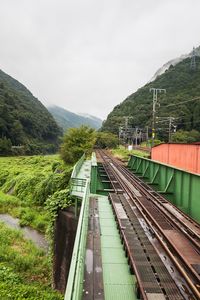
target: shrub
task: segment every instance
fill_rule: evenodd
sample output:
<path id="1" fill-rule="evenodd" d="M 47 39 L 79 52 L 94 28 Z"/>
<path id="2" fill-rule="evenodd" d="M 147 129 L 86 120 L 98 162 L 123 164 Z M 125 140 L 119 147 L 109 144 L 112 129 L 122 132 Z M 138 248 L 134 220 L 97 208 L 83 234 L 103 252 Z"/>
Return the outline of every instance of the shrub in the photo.
<path id="1" fill-rule="evenodd" d="M 95 145 L 96 146 L 99 148 L 116 148 L 118 145 L 118 137 L 116 135 L 109 132 L 98 132 L 97 135 L 97 137 Z"/>
<path id="2" fill-rule="evenodd" d="M 78 128 L 70 128 L 66 133 L 64 136 L 62 146 L 61 144 L 60 152 L 61 156 L 65 163 L 70 164 L 72 164 L 79 160 L 80 157 L 85 153 L 87 154 L 85 155 L 91 154 L 93 147 L 95 143 L 96 137 L 94 129 L 90 128 L 86 126 L 82 126 Z"/>

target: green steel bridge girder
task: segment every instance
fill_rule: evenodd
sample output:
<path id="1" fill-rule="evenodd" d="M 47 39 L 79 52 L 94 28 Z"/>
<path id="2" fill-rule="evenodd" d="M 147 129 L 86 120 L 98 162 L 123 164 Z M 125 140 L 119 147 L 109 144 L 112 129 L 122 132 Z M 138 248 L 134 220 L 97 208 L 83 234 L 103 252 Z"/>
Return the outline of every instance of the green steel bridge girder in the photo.
<path id="1" fill-rule="evenodd" d="M 131 156 L 128 165 L 129 169 L 136 175 L 138 176 L 148 184 L 152 186 L 155 190 L 162 194 L 171 202 L 191 217 L 200 223 L 200 175 L 188 172 L 174 167 L 169 165 L 164 164 L 148 159 L 136 156 Z"/>
<path id="2" fill-rule="evenodd" d="M 97 170 L 98 166 L 97 165 L 96 156 L 94 152 L 92 153 L 91 166 L 91 178 L 90 189 L 91 193 L 96 194 L 97 188 Z"/>
<path id="3" fill-rule="evenodd" d="M 102 171 L 99 171 L 102 169 L 101 164 L 98 164 L 97 162 L 95 153 L 93 153 L 92 156 L 91 170 L 91 174 L 90 178 L 91 178 L 90 186 L 90 190 L 92 194 L 107 195 L 109 195 L 108 194 L 110 190 L 110 183 L 107 177 L 107 175 L 102 173 Z"/>
<path id="4" fill-rule="evenodd" d="M 86 245 L 87 232 L 88 226 L 89 202 L 90 192 L 90 179 L 86 176 L 84 177 L 85 172 L 81 172 L 87 162 L 85 159 L 85 153 L 76 164 L 73 169 L 70 181 L 70 189 L 71 195 L 76 196 L 81 202 L 81 207 L 79 215 L 78 223 L 74 245 L 68 277 L 66 291 L 65 290 L 64 300 L 78 300 L 82 298 L 83 287 L 84 265 Z M 77 200 L 75 203 L 75 214 L 77 210 Z M 86 165 L 85 169 L 88 169 L 88 165 Z M 90 170 L 87 171 L 90 172 Z"/>

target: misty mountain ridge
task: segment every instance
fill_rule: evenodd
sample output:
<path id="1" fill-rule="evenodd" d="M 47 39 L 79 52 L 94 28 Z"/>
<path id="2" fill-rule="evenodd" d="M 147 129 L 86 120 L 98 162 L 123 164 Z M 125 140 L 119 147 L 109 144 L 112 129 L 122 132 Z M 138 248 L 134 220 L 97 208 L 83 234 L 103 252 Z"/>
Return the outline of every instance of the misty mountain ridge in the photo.
<path id="1" fill-rule="evenodd" d="M 191 57 L 193 53 L 193 49 L 190 53 L 186 54 L 184 54 L 176 58 L 171 60 L 166 63 L 160 68 L 158 69 L 154 75 L 149 81 L 148 83 L 152 82 L 153 81 L 159 76 L 163 74 L 166 70 L 168 70 L 171 65 L 174 66 L 185 59 Z M 200 46 L 196 48 L 195 47 L 195 52 L 196 56 L 200 56 Z"/>
<path id="2" fill-rule="evenodd" d="M 77 113 L 77 114 L 86 118 L 93 119 L 91 120 L 96 120 L 98 122 L 102 123 L 102 120 L 99 118 L 95 116 L 85 113 Z"/>
<path id="3" fill-rule="evenodd" d="M 61 107 L 54 105 L 48 107 L 47 108 L 54 118 L 59 126 L 65 131 L 69 128 L 77 128 L 81 126 L 82 125 L 86 125 L 91 127 L 95 129 L 99 129 L 100 128 L 102 124 L 102 120 L 101 119 L 91 115 L 87 114 L 79 113 L 75 113 L 67 110 Z"/>
<path id="4" fill-rule="evenodd" d="M 152 125 L 152 92 L 150 92 L 150 88 L 155 88 L 166 89 L 166 93 L 159 93 L 158 96 L 160 106 L 156 106 L 156 116 L 163 118 L 164 117 L 173 117 L 177 130 L 181 129 L 187 131 L 196 130 L 200 132 L 200 103 L 199 99 L 200 95 L 200 46 L 196 50 L 196 68 L 191 70 L 191 53 L 184 60 L 181 56 L 181 61 L 177 62 L 177 59 L 168 62 L 169 67 L 164 71 L 163 67 L 159 69 L 162 74 L 156 73 L 155 79 L 153 79 L 135 92 L 130 95 L 122 102 L 114 107 L 114 108 L 109 114 L 103 124 L 101 130 L 108 131 L 118 134 L 119 126 L 124 125 L 124 116 L 130 116 L 129 123 L 130 126 L 143 128 L 147 125 L 150 129 Z M 167 139 L 167 131 L 170 124 L 159 121 L 157 125 L 157 135 L 162 139 Z"/>

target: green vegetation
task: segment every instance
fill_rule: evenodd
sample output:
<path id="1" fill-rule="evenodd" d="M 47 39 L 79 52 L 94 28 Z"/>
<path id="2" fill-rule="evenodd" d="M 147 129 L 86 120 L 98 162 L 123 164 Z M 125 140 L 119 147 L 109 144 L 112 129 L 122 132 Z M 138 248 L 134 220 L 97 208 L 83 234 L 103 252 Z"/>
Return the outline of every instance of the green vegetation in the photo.
<path id="1" fill-rule="evenodd" d="M 111 151 L 113 155 L 117 158 L 121 160 L 127 161 L 129 160 L 129 156 L 131 155 L 135 155 L 148 158 L 149 157 L 149 153 L 144 151 L 138 150 L 132 150 L 130 151 L 123 146 L 120 146 L 116 149 L 112 149 Z"/>
<path id="2" fill-rule="evenodd" d="M 93 148 L 96 140 L 96 135 L 95 130 L 86 126 L 82 126 L 78 128 L 71 128 L 65 133 L 61 147 L 61 151 L 60 149 L 62 159 L 68 164 L 72 164 L 76 162 L 84 153 L 87 155 L 91 154 Z"/>
<path id="3" fill-rule="evenodd" d="M 96 137 L 96 141 L 95 146 L 99 148 L 107 148 L 111 149 L 112 148 L 116 148 L 118 145 L 119 141 L 117 136 L 109 132 L 97 132 Z"/>
<path id="4" fill-rule="evenodd" d="M 21 232 L 9 229 L 0 222 L 0 299 L 14 299 L 19 300 L 28 299 L 35 300 L 41 299 L 58 300 L 63 298 L 59 293 L 55 292 L 51 289 L 51 273 L 52 265 L 51 261 L 54 224 L 59 210 L 71 205 L 71 201 L 69 193 L 68 184 L 71 174 L 71 166 L 65 166 L 57 154 L 52 156 L 8 157 L 0 157 L 0 213 L 7 213 L 20 219 L 20 226 L 28 225 L 46 234 L 48 238 L 51 251 L 47 255 L 42 251 L 38 249 L 29 241 L 24 240 Z"/>
<path id="5" fill-rule="evenodd" d="M 90 155 L 92 151 L 94 146 L 100 148 L 116 148 L 118 144 L 118 140 L 117 136 L 109 132 L 97 132 L 93 129 L 89 127 L 85 126 L 82 126 L 78 128 L 71 128 L 65 133 L 61 147 L 60 151 L 62 159 L 66 162 L 64 163 L 70 164 L 74 163 L 85 153 L 86 155 Z"/>
<path id="6" fill-rule="evenodd" d="M 52 248 L 52 244 L 54 233 L 54 226 L 56 219 L 58 215 L 59 210 L 62 210 L 72 205 L 72 201 L 73 201 L 72 197 L 68 188 L 66 188 L 66 189 L 55 192 L 54 194 L 47 199 L 46 204 L 46 208 L 48 212 L 49 216 L 49 223 L 47 228 L 47 232 L 51 246 Z"/>
<path id="7" fill-rule="evenodd" d="M 49 223 L 49 214 L 47 209 L 44 209 L 48 197 L 59 191 L 66 189 L 71 173 L 71 167 L 64 166 L 57 155 L 50 156 L 15 157 L 8 157 L 0 158 L 0 213 L 8 213 L 15 217 L 20 218 L 20 225 L 28 225 L 42 232 L 45 232 Z"/>
<path id="8" fill-rule="evenodd" d="M 0 155 L 9 155 L 11 154 L 16 155 L 48 153 L 54 153 L 58 147 L 58 136 L 62 133 L 52 116 L 39 100 L 34 97 L 26 87 L 2 71 L 0 69 Z"/>
<path id="9" fill-rule="evenodd" d="M 147 84 L 136 92 L 132 94 L 124 101 L 120 104 L 116 106 L 108 116 L 102 127 L 102 131 L 109 131 L 118 134 L 118 129 L 120 125 L 124 124 L 123 116 L 131 116 L 134 118 L 129 120 L 130 125 L 143 127 L 148 125 L 151 128 L 152 112 L 152 93 L 148 90 L 153 87 L 162 88 L 166 89 L 167 93 L 158 94 L 160 103 L 160 107 L 157 107 L 157 116 L 171 116 L 177 118 L 175 123 L 178 125 L 177 130 L 181 129 L 185 131 L 190 131 L 193 129 L 200 131 L 200 100 L 189 102 L 187 101 L 200 96 L 200 57 L 196 57 L 197 68 L 194 72 L 190 68 L 190 58 L 188 58 L 179 63 L 175 67 L 171 66 L 165 73 L 157 77 L 154 81 Z M 156 124 L 158 136 L 160 139 L 168 141 L 168 135 L 166 127 L 166 123 L 160 123 Z M 185 101 L 187 102 L 180 104 L 179 103 Z"/>
<path id="10" fill-rule="evenodd" d="M 149 141 L 145 141 L 140 144 L 141 147 L 151 148 L 152 143 L 152 139 L 147 140 Z M 162 143 L 164 143 L 160 140 L 156 139 L 153 141 L 154 145 L 154 146 L 158 145 Z"/>
<path id="11" fill-rule="evenodd" d="M 83 125 L 90 126 L 91 128 L 98 129 L 100 128 L 102 124 L 102 120 L 96 117 L 92 116 L 88 116 L 80 115 L 76 114 L 57 106 L 50 106 L 52 107 L 48 107 L 49 112 L 52 114 L 56 121 L 59 126 L 65 131 L 70 128 L 77 128 Z"/>
<path id="12" fill-rule="evenodd" d="M 1 223 L 0 224 L 0 299 L 5 300 L 22 300 L 26 299 L 35 300 L 41 299 L 54 300 L 61 300 L 62 296 L 58 293 L 53 291 L 50 286 L 51 272 L 49 261 L 44 252 L 36 248 L 31 241 L 26 241 L 22 236 L 21 232 L 16 230 L 10 229 Z"/>
<path id="13" fill-rule="evenodd" d="M 195 130 L 187 131 L 180 130 L 178 131 L 172 135 L 172 139 L 171 137 L 172 142 L 183 143 L 192 143 L 198 141 L 200 141 L 200 132 L 199 132 Z"/>

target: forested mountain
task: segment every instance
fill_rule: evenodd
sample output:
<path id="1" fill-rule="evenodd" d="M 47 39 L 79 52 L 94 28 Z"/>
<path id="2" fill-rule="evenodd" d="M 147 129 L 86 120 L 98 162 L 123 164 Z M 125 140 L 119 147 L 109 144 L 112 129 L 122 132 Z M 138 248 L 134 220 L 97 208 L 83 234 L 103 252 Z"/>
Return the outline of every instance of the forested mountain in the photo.
<path id="1" fill-rule="evenodd" d="M 193 49 L 190 53 L 182 55 L 171 60 L 166 63 L 160 68 L 157 71 L 154 75 L 149 82 L 154 80 L 160 75 L 164 73 L 171 65 L 174 66 L 185 59 L 192 56 L 193 55 L 193 51 L 195 51 L 195 55 L 200 56 L 200 46 L 198 47 Z"/>
<path id="2" fill-rule="evenodd" d="M 58 137 L 61 133 L 61 129 L 60 129 L 51 115 L 38 99 L 36 99 L 26 87 L 10 76 L 0 70 L 0 154 L 9 154 L 12 152 L 18 152 L 22 154 L 50 153 L 56 151 L 58 144 Z"/>
<path id="3" fill-rule="evenodd" d="M 50 106 L 52 107 L 48 107 L 49 112 L 52 114 L 56 121 L 59 126 L 63 128 L 64 131 L 69 128 L 79 127 L 82 125 L 87 125 L 95 129 L 99 129 L 100 128 L 102 124 L 102 120 L 96 117 L 88 115 L 82 115 L 76 114 L 57 106 Z"/>
<path id="4" fill-rule="evenodd" d="M 123 102 L 116 106 L 108 116 L 102 127 L 102 131 L 110 131 L 114 133 L 118 133 L 119 126 L 124 124 L 124 116 L 128 116 L 132 117 L 129 121 L 130 125 L 142 127 L 149 126 L 151 127 L 152 117 L 152 93 L 150 92 L 150 88 L 159 88 L 166 89 L 166 94 L 162 93 L 158 94 L 160 105 L 156 107 L 156 116 L 158 117 L 171 116 L 177 118 L 173 121 L 177 125 L 177 129 L 190 130 L 195 129 L 200 131 L 200 99 L 193 101 L 189 101 L 200 96 L 200 57 L 196 55 L 196 66 L 195 70 L 191 69 L 191 58 L 189 57 L 180 62 L 174 66 L 171 65 L 163 74 L 159 76 L 153 81 L 148 83 L 137 91 L 126 98 Z M 155 126 L 161 131 L 157 131 L 161 137 L 168 131 L 163 127 L 168 125 L 161 121 L 163 120 L 156 119 L 161 122 Z M 185 102 L 181 104 L 180 102 Z"/>

